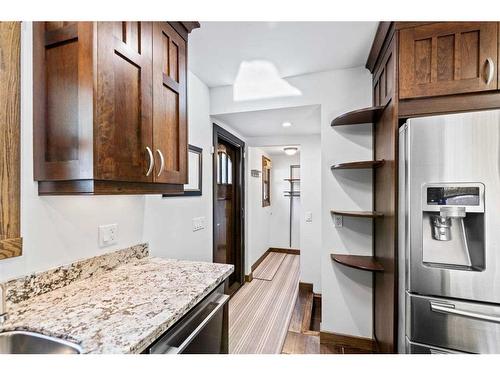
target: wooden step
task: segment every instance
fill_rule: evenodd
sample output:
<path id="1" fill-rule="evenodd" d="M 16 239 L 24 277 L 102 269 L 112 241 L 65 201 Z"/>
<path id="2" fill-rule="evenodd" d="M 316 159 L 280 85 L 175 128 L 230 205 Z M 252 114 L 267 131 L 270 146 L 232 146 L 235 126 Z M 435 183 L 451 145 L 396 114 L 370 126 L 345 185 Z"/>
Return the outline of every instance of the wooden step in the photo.
<path id="1" fill-rule="evenodd" d="M 306 333 L 310 331 L 311 327 L 312 316 L 313 306 L 313 294 L 312 290 L 308 291 L 304 301 L 302 324 L 301 331 L 302 333 Z"/>

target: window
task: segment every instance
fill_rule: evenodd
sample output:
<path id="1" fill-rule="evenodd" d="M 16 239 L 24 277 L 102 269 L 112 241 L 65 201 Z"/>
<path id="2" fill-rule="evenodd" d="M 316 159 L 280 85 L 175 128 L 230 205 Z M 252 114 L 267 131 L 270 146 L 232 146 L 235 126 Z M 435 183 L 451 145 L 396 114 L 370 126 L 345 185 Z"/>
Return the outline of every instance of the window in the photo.
<path id="1" fill-rule="evenodd" d="M 218 149 L 217 166 L 217 183 L 220 184 L 228 185 L 232 184 L 232 167 L 233 169 L 231 157 L 227 152 L 227 148 L 223 145 L 219 145 Z"/>
<path id="2" fill-rule="evenodd" d="M 271 180 L 271 160 L 264 156 L 262 156 L 262 206 L 265 207 L 270 206 L 270 194 L 271 186 L 270 188 Z"/>

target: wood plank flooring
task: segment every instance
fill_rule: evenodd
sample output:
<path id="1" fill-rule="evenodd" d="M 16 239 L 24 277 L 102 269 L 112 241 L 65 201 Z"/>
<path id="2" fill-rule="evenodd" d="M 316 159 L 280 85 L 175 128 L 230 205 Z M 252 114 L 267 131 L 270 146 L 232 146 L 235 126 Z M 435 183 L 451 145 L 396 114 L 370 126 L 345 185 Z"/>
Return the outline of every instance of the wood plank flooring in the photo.
<path id="1" fill-rule="evenodd" d="M 301 287 L 297 297 L 285 342 L 282 351 L 283 354 L 320 354 L 320 340 L 319 331 L 311 331 L 311 324 L 312 320 L 319 320 L 321 316 L 314 316 L 314 314 L 320 314 L 320 310 L 313 310 L 313 295 L 312 291 Z"/>
<path id="2" fill-rule="evenodd" d="M 274 354 L 281 353 L 294 307 L 298 292 L 299 274 L 299 255 L 285 254 L 284 260 L 282 259 L 272 280 L 264 280 L 256 279 L 244 285 L 232 298 L 229 303 L 229 353 L 246 354 Z M 275 258 L 274 262 L 279 262 L 281 258 Z"/>

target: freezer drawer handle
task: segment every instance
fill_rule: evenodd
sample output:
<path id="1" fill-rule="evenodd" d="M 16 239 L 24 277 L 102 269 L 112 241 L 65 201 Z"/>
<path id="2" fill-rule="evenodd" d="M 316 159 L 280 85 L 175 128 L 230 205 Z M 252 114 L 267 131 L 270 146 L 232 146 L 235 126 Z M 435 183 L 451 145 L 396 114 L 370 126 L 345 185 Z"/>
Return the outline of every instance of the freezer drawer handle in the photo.
<path id="1" fill-rule="evenodd" d="M 178 354 L 183 352 L 186 348 L 196 337 L 210 321 L 219 311 L 223 307 L 230 297 L 230 296 L 224 294 L 216 301 L 217 307 L 212 310 L 206 317 L 180 345 L 176 346 L 169 346 L 165 348 L 162 352 L 162 354 Z M 154 354 L 159 354 L 161 353 L 151 353 Z"/>
<path id="2" fill-rule="evenodd" d="M 457 309 L 455 307 L 453 304 L 448 304 L 431 301 L 430 303 L 431 309 L 434 312 L 455 315 L 480 320 L 497 323 L 500 323 L 500 316 L 489 315 L 475 312 Z"/>

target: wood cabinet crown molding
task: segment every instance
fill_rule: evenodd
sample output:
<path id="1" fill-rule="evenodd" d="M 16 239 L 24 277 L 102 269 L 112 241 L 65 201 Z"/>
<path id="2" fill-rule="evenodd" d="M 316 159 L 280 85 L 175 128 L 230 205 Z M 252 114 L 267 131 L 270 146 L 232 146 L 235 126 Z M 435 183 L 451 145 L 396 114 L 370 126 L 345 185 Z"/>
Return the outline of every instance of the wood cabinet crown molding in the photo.
<path id="1" fill-rule="evenodd" d="M 22 251 L 22 239 L 20 235 L 20 49 L 21 27 L 20 22 L 0 22 L 0 260 L 21 255 Z"/>
<path id="2" fill-rule="evenodd" d="M 163 194 L 170 195 L 181 192 L 187 180 L 187 41 L 179 32 L 193 29 L 194 24 L 170 22 L 63 22 L 35 22 L 33 29 L 34 53 L 34 177 L 39 183 L 39 194 Z"/>

